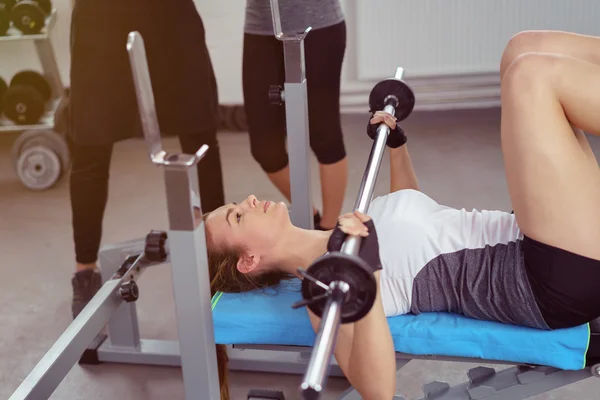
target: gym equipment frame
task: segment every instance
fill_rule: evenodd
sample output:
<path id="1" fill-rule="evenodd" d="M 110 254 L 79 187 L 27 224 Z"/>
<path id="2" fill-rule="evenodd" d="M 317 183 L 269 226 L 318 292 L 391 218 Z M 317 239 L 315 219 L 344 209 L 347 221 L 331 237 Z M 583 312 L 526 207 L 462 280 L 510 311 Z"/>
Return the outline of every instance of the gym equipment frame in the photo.
<path id="1" fill-rule="evenodd" d="M 283 88 L 277 85 L 272 85 L 269 89 L 269 97 L 272 103 L 278 105 L 285 103 L 286 117 L 287 146 L 289 155 L 291 198 L 291 219 L 293 224 L 304 229 L 314 229 L 312 201 L 311 174 L 309 152 L 309 121 L 307 97 L 307 83 L 305 69 L 304 39 L 311 30 L 308 26 L 303 33 L 293 33 L 287 34 L 282 32 L 278 0 L 271 0 L 272 17 L 275 37 L 283 43 L 285 66 L 285 83 Z"/>

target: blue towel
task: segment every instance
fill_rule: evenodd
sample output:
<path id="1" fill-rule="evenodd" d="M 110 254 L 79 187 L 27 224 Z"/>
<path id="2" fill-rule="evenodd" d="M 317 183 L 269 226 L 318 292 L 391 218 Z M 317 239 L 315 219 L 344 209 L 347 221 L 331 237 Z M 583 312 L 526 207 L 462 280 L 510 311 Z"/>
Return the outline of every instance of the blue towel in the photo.
<path id="1" fill-rule="evenodd" d="M 575 370 L 584 368 L 590 333 L 588 324 L 568 329 L 547 331 L 467 318 L 459 315 L 446 313 L 425 313 L 417 316 L 411 314 L 388 318 L 389 325 L 396 351 L 416 355 L 431 355 L 473 358 L 550 366 L 565 370 Z M 315 336 L 305 308 L 292 309 L 290 305 L 301 299 L 299 280 L 294 280 L 270 289 L 239 294 L 219 293 L 213 298 L 213 316 L 216 342 L 220 344 L 253 344 L 313 346 Z"/>

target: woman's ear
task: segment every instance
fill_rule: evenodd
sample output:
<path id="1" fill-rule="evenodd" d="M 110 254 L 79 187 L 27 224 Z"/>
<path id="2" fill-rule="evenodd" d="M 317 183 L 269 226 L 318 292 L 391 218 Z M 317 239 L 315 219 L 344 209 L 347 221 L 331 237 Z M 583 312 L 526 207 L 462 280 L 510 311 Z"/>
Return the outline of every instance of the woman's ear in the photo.
<path id="1" fill-rule="evenodd" d="M 258 266 L 259 261 L 260 257 L 256 255 L 245 253 L 243 253 L 238 260 L 237 267 L 238 271 L 244 274 L 247 274 L 254 271 Z"/>

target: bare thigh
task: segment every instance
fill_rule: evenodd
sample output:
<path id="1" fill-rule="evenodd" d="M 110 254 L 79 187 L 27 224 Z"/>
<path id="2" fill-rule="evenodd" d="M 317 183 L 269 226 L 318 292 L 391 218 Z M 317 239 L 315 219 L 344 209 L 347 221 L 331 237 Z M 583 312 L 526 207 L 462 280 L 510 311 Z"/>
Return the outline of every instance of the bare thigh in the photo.
<path id="1" fill-rule="evenodd" d="M 503 79 L 505 73 L 508 68 L 517 57 L 527 53 L 542 53 L 559 54 L 568 56 L 595 64 L 600 65 L 600 37 L 585 35 L 562 31 L 542 30 L 532 30 L 520 32 L 513 36 L 508 43 L 503 53 L 500 65 L 500 75 Z M 573 126 L 574 133 L 590 161 L 597 165 L 598 163 L 594 154 L 585 135 L 581 129 Z"/>
<path id="2" fill-rule="evenodd" d="M 571 125 L 577 126 L 593 134 L 600 135 L 600 97 L 597 92 L 600 87 L 600 66 L 570 57 L 545 54 L 527 54 L 517 58 L 507 70 L 502 83 L 502 143 L 508 186 L 518 224 L 524 234 L 540 242 L 600 261 L 600 170 L 596 162 L 589 157 L 589 145 L 581 133 L 575 133 Z"/>

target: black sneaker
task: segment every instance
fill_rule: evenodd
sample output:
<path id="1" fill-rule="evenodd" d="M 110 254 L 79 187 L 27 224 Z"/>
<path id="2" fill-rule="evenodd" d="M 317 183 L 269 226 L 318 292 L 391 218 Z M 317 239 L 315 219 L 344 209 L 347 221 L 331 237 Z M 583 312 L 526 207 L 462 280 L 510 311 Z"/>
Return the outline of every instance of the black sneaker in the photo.
<path id="1" fill-rule="evenodd" d="M 102 285 L 102 280 L 100 272 L 98 269 L 87 269 L 75 273 L 72 279 L 73 294 L 72 309 L 73 318 L 74 320 L 77 316 L 98 291 Z"/>

